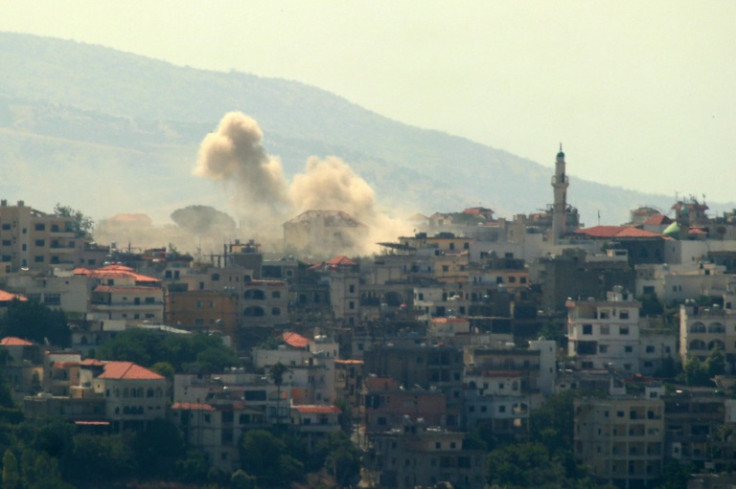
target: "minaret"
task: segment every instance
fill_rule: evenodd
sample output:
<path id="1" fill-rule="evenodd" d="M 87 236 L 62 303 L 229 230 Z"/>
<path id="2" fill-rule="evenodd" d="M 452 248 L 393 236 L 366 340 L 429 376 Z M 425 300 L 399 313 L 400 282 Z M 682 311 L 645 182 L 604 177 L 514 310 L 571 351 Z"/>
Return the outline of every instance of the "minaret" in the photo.
<path id="1" fill-rule="evenodd" d="M 566 192 L 569 185 L 569 181 L 565 173 L 565 155 L 562 149 L 562 145 L 560 142 L 560 149 L 556 156 L 555 173 L 552 179 L 551 184 L 553 188 L 554 197 L 552 215 L 552 240 L 556 243 L 563 237 L 566 231 Z"/>

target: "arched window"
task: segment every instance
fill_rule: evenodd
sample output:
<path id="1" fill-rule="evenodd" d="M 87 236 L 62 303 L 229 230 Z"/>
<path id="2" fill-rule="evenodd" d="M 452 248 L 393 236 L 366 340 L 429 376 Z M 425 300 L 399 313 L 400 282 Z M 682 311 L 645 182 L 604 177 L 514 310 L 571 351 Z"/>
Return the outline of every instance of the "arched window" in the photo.
<path id="1" fill-rule="evenodd" d="M 688 330 L 692 333 L 702 333 L 706 332 L 706 328 L 704 324 L 701 322 L 695 322 L 690 326 L 690 330 Z"/>
<path id="2" fill-rule="evenodd" d="M 277 307 L 272 308 L 272 312 L 271 310 L 273 316 L 279 316 L 281 313 L 281 309 Z"/>
<path id="3" fill-rule="evenodd" d="M 708 343 L 708 350 L 711 350 L 718 349 L 722 351 L 726 348 L 723 342 L 719 340 L 714 340 Z"/>
<path id="4" fill-rule="evenodd" d="M 280 298 L 281 296 L 281 295 L 280 291 L 273 291 L 271 295 L 272 298 Z"/>
<path id="5" fill-rule="evenodd" d="M 705 342 L 701 340 L 694 340 L 690 342 L 689 349 L 694 351 L 697 350 L 705 350 L 706 348 Z"/>
<path id="6" fill-rule="evenodd" d="M 725 332 L 725 328 L 723 324 L 718 322 L 715 322 L 708 325 L 708 332 L 711 333 L 723 333 Z"/>

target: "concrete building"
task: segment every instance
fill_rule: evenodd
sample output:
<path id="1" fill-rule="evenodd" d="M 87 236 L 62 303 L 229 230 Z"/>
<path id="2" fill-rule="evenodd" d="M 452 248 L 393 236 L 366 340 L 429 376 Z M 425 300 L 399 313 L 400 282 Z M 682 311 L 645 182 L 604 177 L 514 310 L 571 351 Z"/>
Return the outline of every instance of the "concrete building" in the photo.
<path id="1" fill-rule="evenodd" d="M 167 414 L 166 410 L 170 399 L 168 381 L 162 376 L 152 371 L 131 362 L 111 361 L 101 363 L 101 372 L 96 375 L 92 374 L 84 380 L 91 383 L 94 392 L 104 397 L 106 401 L 106 417 L 111 423 L 111 427 L 114 432 L 129 430 L 142 430 L 153 420 L 159 418 L 165 418 Z M 88 365 L 94 370 L 98 365 L 91 361 Z"/>
<path id="2" fill-rule="evenodd" d="M 726 356 L 726 368 L 729 373 L 733 373 L 736 362 L 736 313 L 731 309 L 726 309 L 717 305 L 706 307 L 699 306 L 693 302 L 689 302 L 680 306 L 680 355 L 683 361 L 690 356 L 704 361 L 714 349 L 718 349 Z"/>
<path id="3" fill-rule="evenodd" d="M 183 329 L 205 333 L 209 331 L 218 331 L 230 337 L 232 344 L 237 344 L 237 330 L 240 323 L 240 311 L 238 298 L 235 292 L 219 290 L 188 290 L 184 291 L 168 288 L 166 292 L 166 323 Z"/>
<path id="4" fill-rule="evenodd" d="M 66 266 L 70 268 L 78 263 L 80 253 L 84 246 L 84 240 L 74 234 L 74 218 L 45 213 L 29 207 L 22 201 L 18 201 L 16 206 L 10 205 L 3 198 L 0 202 L 0 273 L 9 273 L 25 268 L 40 270 L 47 270 L 52 266 Z"/>
<path id="5" fill-rule="evenodd" d="M 568 355 L 574 359 L 577 367 L 581 369 L 613 369 L 633 373 L 640 372 L 639 357 L 640 338 L 639 319 L 639 303 L 633 299 L 630 293 L 621 287 L 618 287 L 608 293 L 606 301 L 586 300 L 579 301 L 571 300 L 567 301 L 568 313 L 568 326 L 567 330 L 568 346 Z"/>
<path id="6" fill-rule="evenodd" d="M 6 283 L 9 290 L 22 294 L 30 300 L 36 301 L 54 310 L 62 309 L 69 318 L 82 318 L 89 311 L 92 281 L 86 276 L 76 275 L 69 271 L 55 269 L 50 273 L 31 270 L 8 274 L 6 278 Z"/>
<path id="7" fill-rule="evenodd" d="M 639 398 L 616 397 L 609 399 L 598 399 L 588 398 L 576 400 L 574 404 L 574 451 L 576 459 L 587 467 L 596 480 L 612 483 L 623 488 L 654 487 L 656 481 L 662 477 L 665 452 L 664 448 L 665 434 L 665 410 L 663 400 L 658 398 Z"/>
<path id="8" fill-rule="evenodd" d="M 380 486 L 389 488 L 412 489 L 416 487 L 431 487 L 442 481 L 447 481 L 454 487 L 461 487 L 469 489 L 482 489 L 485 483 L 485 454 L 483 450 L 463 449 L 464 434 L 427 426 L 423 421 L 406 419 L 403 428 L 372 435 L 371 440 L 373 449 L 369 454 L 369 473 L 377 473 Z"/>
<path id="9" fill-rule="evenodd" d="M 284 245 L 287 250 L 293 249 L 316 256 L 324 257 L 333 255 L 337 253 L 353 253 L 361 250 L 368 238 L 369 228 L 343 211 L 331 210 L 309 210 L 283 224 L 284 238 Z"/>

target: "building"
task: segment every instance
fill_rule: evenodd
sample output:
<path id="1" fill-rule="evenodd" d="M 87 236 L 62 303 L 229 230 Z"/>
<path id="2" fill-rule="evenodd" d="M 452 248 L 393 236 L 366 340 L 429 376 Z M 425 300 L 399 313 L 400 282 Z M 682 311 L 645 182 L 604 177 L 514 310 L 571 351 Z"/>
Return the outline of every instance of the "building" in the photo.
<path id="1" fill-rule="evenodd" d="M 46 270 L 53 266 L 66 266 L 70 268 L 78 263 L 79 256 L 84 247 L 84 240 L 76 236 L 74 230 L 74 218 L 41 212 L 25 205 L 24 201 L 18 201 L 16 206 L 10 205 L 3 198 L 0 202 L 0 273 L 9 273 L 25 268 Z"/>
<path id="2" fill-rule="evenodd" d="M 166 293 L 166 323 L 187 330 L 200 332 L 217 331 L 229 336 L 232 344 L 237 344 L 237 330 L 240 320 L 239 302 L 235 292 L 216 290 L 178 290 L 169 286 Z"/>
<path id="3" fill-rule="evenodd" d="M 680 306 L 680 356 L 684 360 L 690 357 L 697 358 L 701 361 L 705 361 L 714 350 L 718 349 L 726 356 L 726 370 L 732 374 L 736 365 L 736 315 L 731 308 L 724 308 L 716 304 L 709 307 L 698 306 L 692 300 Z"/>
<path id="4" fill-rule="evenodd" d="M 369 228 L 345 212 L 334 210 L 309 210 L 283 224 L 284 238 L 284 245 L 287 250 L 293 249 L 317 256 L 328 256 L 338 253 L 353 252 L 360 251 L 368 238 Z"/>
<path id="5" fill-rule="evenodd" d="M 640 338 L 639 317 L 640 304 L 629 293 L 619 286 L 607 294 L 607 300 L 599 301 L 591 299 L 578 301 L 572 300 L 567 301 L 568 313 L 568 326 L 567 330 L 568 346 L 568 355 L 574 359 L 577 367 L 581 369 L 612 369 L 633 373 L 640 372 L 639 357 Z"/>
<path id="6" fill-rule="evenodd" d="M 576 459 L 587 467 L 590 472 L 597 480 L 612 483 L 622 488 L 655 487 L 656 481 L 662 477 L 663 469 L 665 432 L 664 401 L 659 398 L 641 398 L 616 397 L 609 399 L 598 399 L 588 398 L 576 400 L 574 404 L 574 451 Z"/>
<path id="7" fill-rule="evenodd" d="M 110 421 L 113 432 L 128 430 L 144 430 L 153 419 L 166 418 L 166 410 L 170 399 L 168 381 L 162 376 L 133 362 L 115 361 L 103 362 L 91 361 L 86 364 L 91 368 L 85 369 L 90 375 L 85 377 L 85 382 L 91 383 L 94 392 L 104 397 L 106 401 L 105 417 Z"/>
<path id="8" fill-rule="evenodd" d="M 442 481 L 447 481 L 454 487 L 461 487 L 469 489 L 482 489 L 485 483 L 485 452 L 481 450 L 469 449 L 464 448 L 465 434 L 428 426 L 421 420 L 406 419 L 402 428 L 375 434 L 370 437 L 372 448 L 368 455 L 368 473 L 378 473 L 380 487 L 408 489 L 419 487 L 431 487 Z"/>

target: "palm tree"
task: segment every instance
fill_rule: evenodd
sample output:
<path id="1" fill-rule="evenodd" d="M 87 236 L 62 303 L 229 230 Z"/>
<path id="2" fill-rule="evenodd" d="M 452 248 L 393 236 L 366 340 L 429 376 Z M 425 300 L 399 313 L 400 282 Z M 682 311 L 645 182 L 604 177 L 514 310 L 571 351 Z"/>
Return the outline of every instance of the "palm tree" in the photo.
<path id="1" fill-rule="evenodd" d="M 282 362 L 278 362 L 269 368 L 269 375 L 272 380 L 277 387 L 277 410 L 276 421 L 278 425 L 280 422 L 280 412 L 281 390 L 281 386 L 283 383 L 284 374 L 289 371 L 288 367 L 281 363 Z"/>

